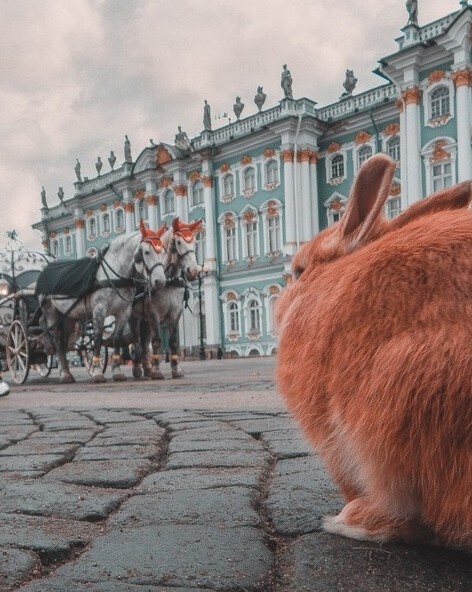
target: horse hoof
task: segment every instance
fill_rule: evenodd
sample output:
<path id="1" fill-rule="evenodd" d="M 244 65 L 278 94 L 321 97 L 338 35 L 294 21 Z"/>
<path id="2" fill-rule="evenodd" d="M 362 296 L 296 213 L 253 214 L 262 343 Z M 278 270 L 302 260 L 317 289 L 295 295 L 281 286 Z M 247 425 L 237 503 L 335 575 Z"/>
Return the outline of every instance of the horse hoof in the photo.
<path id="1" fill-rule="evenodd" d="M 159 369 L 151 368 L 146 370 L 145 371 L 145 376 L 153 380 L 162 380 L 164 379 L 164 375 L 162 373 Z"/>
<path id="2" fill-rule="evenodd" d="M 102 383 L 106 382 L 106 379 L 103 374 L 97 374 L 92 377 L 92 381 L 95 383 Z"/>
<path id="3" fill-rule="evenodd" d="M 182 378 L 184 377 L 184 373 L 182 370 L 178 369 L 176 370 L 172 370 L 172 378 L 174 379 L 178 378 Z"/>
<path id="4" fill-rule="evenodd" d="M 140 367 L 138 365 L 137 367 L 133 366 L 132 370 L 132 374 L 134 378 L 141 378 L 142 374 L 142 371 Z"/>
<path id="5" fill-rule="evenodd" d="M 67 374 L 61 376 L 60 381 L 62 384 L 66 384 L 75 383 L 75 378 L 71 375 L 69 374 L 68 376 Z"/>
<path id="6" fill-rule="evenodd" d="M 122 373 L 115 373 L 117 374 L 113 374 L 113 380 L 116 382 L 123 382 L 127 380 L 127 377 Z"/>

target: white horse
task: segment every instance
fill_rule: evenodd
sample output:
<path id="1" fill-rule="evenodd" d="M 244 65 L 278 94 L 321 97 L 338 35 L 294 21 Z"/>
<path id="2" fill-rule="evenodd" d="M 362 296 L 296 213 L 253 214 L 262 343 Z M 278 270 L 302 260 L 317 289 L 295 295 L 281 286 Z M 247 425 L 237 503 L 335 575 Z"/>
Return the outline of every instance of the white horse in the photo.
<path id="1" fill-rule="evenodd" d="M 102 345 L 105 318 L 110 315 L 115 316 L 115 329 L 113 337 L 114 350 L 112 372 L 114 380 L 126 380 L 126 376 L 121 372 L 120 363 L 119 346 L 123 331 L 131 312 L 137 286 L 145 284 L 151 289 L 161 289 L 166 283 L 162 255 L 162 243 L 159 236 L 145 228 L 141 220 L 140 232 L 129 233 L 114 240 L 105 252 L 98 255 L 90 285 L 74 297 L 70 290 L 62 292 L 50 287 L 51 278 L 57 273 L 53 267 L 48 279 L 47 273 L 48 267 L 65 262 L 55 262 L 48 265 L 38 278 L 36 290 L 39 297 L 46 328 L 45 342 L 49 342 L 57 357 L 62 383 L 75 382 L 69 368 L 66 353 L 76 330 L 78 321 L 93 320 L 93 360 L 92 381 L 104 383 L 105 379 L 100 364 L 100 350 Z"/>
<path id="2" fill-rule="evenodd" d="M 161 234 L 164 253 L 163 259 L 167 281 L 165 287 L 152 290 L 150 299 L 137 304 L 133 308 L 130 324 L 134 323 L 139 329 L 134 328 L 133 333 L 139 332 L 140 339 L 136 346 L 133 358 L 133 376 L 137 378 L 143 375 L 148 378 L 157 379 L 164 378 L 159 366 L 161 341 L 159 329 L 161 323 L 167 323 L 169 333 L 170 361 L 172 378 L 179 378 L 185 376 L 179 364 L 178 345 L 178 324 L 183 311 L 186 293 L 189 289 L 186 282 L 195 280 L 201 268 L 196 259 L 196 235 L 202 228 L 202 220 L 197 220 L 190 223 L 181 222 L 178 217 L 173 220 L 172 226 Z M 151 359 L 149 359 L 149 350 L 152 343 L 152 350 Z"/>

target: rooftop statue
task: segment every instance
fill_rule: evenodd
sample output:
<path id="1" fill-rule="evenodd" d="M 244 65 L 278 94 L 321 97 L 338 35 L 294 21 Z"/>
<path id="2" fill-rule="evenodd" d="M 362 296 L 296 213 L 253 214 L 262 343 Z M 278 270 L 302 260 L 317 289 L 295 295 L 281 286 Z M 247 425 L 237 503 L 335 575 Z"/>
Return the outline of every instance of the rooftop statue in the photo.
<path id="1" fill-rule="evenodd" d="M 95 165 L 98 175 L 100 176 L 100 172 L 103 165 L 103 164 L 100 157 L 98 157 L 96 162 Z"/>
<path id="2" fill-rule="evenodd" d="M 78 159 L 76 159 L 76 164 L 74 168 L 77 178 L 79 182 L 82 182 L 81 173 L 81 165 Z"/>
<path id="3" fill-rule="evenodd" d="M 353 70 L 346 70 L 345 80 L 343 84 L 343 88 L 344 87 L 346 92 L 344 92 L 341 96 L 341 98 L 347 98 L 351 96 L 354 89 L 358 80 L 354 75 L 354 74 Z"/>
<path id="4" fill-rule="evenodd" d="M 190 151 L 192 147 L 191 142 L 186 132 L 182 130 L 181 126 L 178 126 L 178 132 L 175 136 L 174 145 L 182 151 L 186 152 Z"/>
<path id="5" fill-rule="evenodd" d="M 46 209 L 48 209 L 48 206 L 46 198 L 46 192 L 43 185 L 41 192 L 41 197 L 42 207 Z"/>
<path id="6" fill-rule="evenodd" d="M 292 82 L 293 82 L 290 71 L 288 69 L 286 63 L 283 67 L 283 70 L 281 76 L 281 86 L 284 92 L 285 99 L 293 99 L 292 88 Z"/>
<path id="7" fill-rule="evenodd" d="M 211 113 L 210 106 L 207 101 L 208 100 L 204 100 L 204 107 L 203 124 L 204 130 L 212 131 L 211 130 Z"/>
<path id="8" fill-rule="evenodd" d="M 115 162 L 116 162 L 116 156 L 114 155 L 114 151 L 111 151 L 110 154 L 109 158 L 108 156 L 108 161 L 112 170 L 113 170 Z"/>
<path id="9" fill-rule="evenodd" d="M 267 94 L 263 92 L 263 87 L 258 85 L 257 89 L 257 93 L 254 98 L 254 101 L 260 112 L 262 108 L 262 107 L 265 102 Z"/>
<path id="10" fill-rule="evenodd" d="M 244 108 L 244 103 L 241 102 L 241 97 L 237 96 L 235 102 L 233 106 L 233 110 L 237 118 L 238 121 Z"/>
<path id="11" fill-rule="evenodd" d="M 125 163 L 130 163 L 132 162 L 131 149 L 131 145 L 129 139 L 127 135 L 125 135 L 124 150 Z"/>
<path id="12" fill-rule="evenodd" d="M 408 12 L 409 17 L 408 20 L 407 25 L 411 25 L 412 24 L 417 25 L 418 23 L 418 4 L 417 0 L 406 0 L 406 8 Z"/>
<path id="13" fill-rule="evenodd" d="M 63 201 L 64 195 L 63 187 L 59 187 L 58 193 L 57 194 L 62 205 Z"/>

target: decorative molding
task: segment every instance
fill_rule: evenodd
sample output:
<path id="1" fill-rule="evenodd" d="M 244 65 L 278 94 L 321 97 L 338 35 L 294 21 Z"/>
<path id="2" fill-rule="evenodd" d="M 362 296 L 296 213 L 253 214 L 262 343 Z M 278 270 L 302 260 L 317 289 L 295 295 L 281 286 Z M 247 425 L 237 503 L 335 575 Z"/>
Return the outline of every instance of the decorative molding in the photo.
<path id="1" fill-rule="evenodd" d="M 210 187 L 210 189 L 213 185 L 213 177 L 210 175 L 206 176 L 204 176 L 203 175 L 202 180 L 204 187 Z"/>
<path id="2" fill-rule="evenodd" d="M 445 78 L 445 72 L 442 70 L 433 70 L 428 76 L 428 86 L 432 84 L 436 83 Z"/>
<path id="3" fill-rule="evenodd" d="M 340 143 L 333 142 L 328 146 L 327 151 L 328 153 L 332 154 L 341 150 L 342 146 Z"/>
<path id="4" fill-rule="evenodd" d="M 275 156 L 275 150 L 272 148 L 266 148 L 263 153 L 263 157 L 267 159 L 271 158 Z"/>
<path id="5" fill-rule="evenodd" d="M 82 219 L 75 219 L 74 221 L 74 225 L 76 229 L 84 229 L 85 227 L 85 221 Z"/>
<path id="6" fill-rule="evenodd" d="M 227 297 L 227 301 L 236 301 L 237 299 L 237 297 L 235 293 L 233 292 L 228 292 Z"/>
<path id="7" fill-rule="evenodd" d="M 281 151 L 281 155 L 283 162 L 294 162 L 294 150 L 292 149 L 284 149 Z"/>
<path id="8" fill-rule="evenodd" d="M 246 154 L 244 154 L 240 162 L 241 165 L 244 166 L 248 165 L 248 164 L 252 163 L 252 157 Z"/>
<path id="9" fill-rule="evenodd" d="M 123 202 L 121 200 L 117 199 L 113 201 L 113 204 L 112 204 L 115 209 L 123 206 Z"/>
<path id="10" fill-rule="evenodd" d="M 471 71 L 468 67 L 454 71 L 451 76 L 456 88 L 462 86 L 471 86 Z"/>
<path id="11" fill-rule="evenodd" d="M 397 110 L 401 113 L 403 112 L 404 108 L 404 104 L 402 99 L 400 98 L 399 98 L 395 100 L 395 106 Z"/>
<path id="12" fill-rule="evenodd" d="M 171 177 L 167 176 L 163 176 L 159 181 L 159 187 L 164 188 L 165 188 L 169 187 L 172 183 L 173 181 Z"/>
<path id="13" fill-rule="evenodd" d="M 280 294 L 280 288 L 277 286 L 270 286 L 269 290 L 269 294 L 271 295 Z"/>
<path id="14" fill-rule="evenodd" d="M 310 164 L 317 164 L 320 157 L 318 151 L 314 151 L 313 149 L 310 154 L 310 161 L 309 159 Z"/>
<path id="15" fill-rule="evenodd" d="M 182 197 L 186 197 L 187 195 L 187 185 L 183 184 L 179 184 L 174 186 L 174 192 L 176 196 Z"/>
<path id="16" fill-rule="evenodd" d="M 123 207 L 124 207 L 125 212 L 130 213 L 134 213 L 135 210 L 134 203 L 130 202 L 126 202 Z"/>
<path id="17" fill-rule="evenodd" d="M 134 195 L 134 199 L 135 199 L 139 201 L 143 200 L 145 196 L 145 194 L 144 190 L 140 189 L 139 189 L 135 191 Z"/>
<path id="18" fill-rule="evenodd" d="M 302 149 L 298 151 L 297 160 L 300 162 L 308 162 L 309 164 L 313 151 L 309 149 Z"/>
<path id="19" fill-rule="evenodd" d="M 406 89 L 401 94 L 401 96 L 404 101 L 406 105 L 412 104 L 419 105 L 422 93 L 419 87 L 414 86 Z"/>
<path id="20" fill-rule="evenodd" d="M 157 147 L 156 154 L 156 164 L 157 166 L 162 165 L 172 160 L 172 157 L 170 153 L 164 146 L 160 145 Z"/>
<path id="21" fill-rule="evenodd" d="M 372 138 L 372 135 L 367 132 L 368 131 L 362 130 L 357 133 L 357 134 L 354 139 L 355 144 L 358 145 L 369 143 Z"/>
<path id="22" fill-rule="evenodd" d="M 194 182 L 199 179 L 201 178 L 201 172 L 197 170 L 192 170 L 188 175 L 188 179 L 189 177 L 190 181 Z"/>
<path id="23" fill-rule="evenodd" d="M 396 135 L 400 132 L 400 125 L 396 122 L 392 122 L 384 128 L 383 132 L 382 132 L 384 136 L 389 137 Z"/>
<path id="24" fill-rule="evenodd" d="M 226 212 L 224 216 L 223 228 L 226 229 L 235 227 L 235 224 L 233 216 L 234 215 L 229 212 Z"/>
<path id="25" fill-rule="evenodd" d="M 108 208 L 107 204 L 103 203 L 101 205 L 100 203 L 99 209 L 101 212 L 105 212 L 109 209 Z"/>
<path id="26" fill-rule="evenodd" d="M 64 226 L 63 233 L 65 235 L 66 235 L 70 234 L 70 230 L 68 226 L 66 226 L 65 228 Z"/>
<path id="27" fill-rule="evenodd" d="M 279 213 L 277 208 L 277 204 L 274 200 L 270 200 L 267 205 L 267 218 L 272 218 L 279 217 Z"/>
<path id="28" fill-rule="evenodd" d="M 229 163 L 223 163 L 220 167 L 219 169 L 222 174 L 223 174 L 231 170 L 231 167 Z"/>
<path id="29" fill-rule="evenodd" d="M 443 148 L 449 143 L 445 140 L 437 140 L 434 144 L 433 152 L 430 158 L 430 162 L 437 162 L 437 161 L 450 158 L 450 154 Z"/>
<path id="30" fill-rule="evenodd" d="M 93 216 L 94 216 L 94 211 L 90 208 L 88 208 L 85 213 L 88 218 L 89 218 Z"/>
<path id="31" fill-rule="evenodd" d="M 243 214 L 243 218 L 246 223 L 249 223 L 253 221 L 256 217 L 255 213 L 252 211 L 248 211 Z"/>
<path id="32" fill-rule="evenodd" d="M 51 239 L 55 239 L 57 237 L 57 233 L 55 231 L 51 231 L 49 235 L 49 236 Z"/>
<path id="33" fill-rule="evenodd" d="M 391 186 L 389 193 L 389 195 L 395 197 L 401 194 L 401 185 L 398 183 L 394 182 Z"/>
<path id="34" fill-rule="evenodd" d="M 343 208 L 343 204 L 339 198 L 334 198 L 329 204 L 329 209 L 331 210 L 338 211 Z"/>
<path id="35" fill-rule="evenodd" d="M 149 205 L 157 205 L 158 201 L 158 199 L 157 195 L 153 194 L 151 195 L 147 195 L 145 198 L 146 203 Z"/>

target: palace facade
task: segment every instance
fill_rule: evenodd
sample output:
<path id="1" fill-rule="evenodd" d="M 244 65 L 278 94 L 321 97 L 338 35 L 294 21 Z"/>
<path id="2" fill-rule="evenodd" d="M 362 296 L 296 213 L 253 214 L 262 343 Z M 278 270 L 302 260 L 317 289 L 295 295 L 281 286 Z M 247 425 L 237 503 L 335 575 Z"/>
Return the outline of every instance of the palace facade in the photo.
<path id="1" fill-rule="evenodd" d="M 274 107 L 264 109 L 261 100 L 252 115 L 239 118 L 235 104 L 236 121 L 213 131 L 210 124 L 191 142 L 180 129 L 173 144 L 162 143 L 145 146 L 134 161 L 127 143 L 124 162 L 115 169 L 115 155 L 110 154 L 110 171 L 101 174 L 101 162 L 97 162 L 97 177 L 82 179 L 78 167 L 73 196 L 60 196 L 61 204 L 50 208 L 43 203 L 40 221 L 32 226 L 42 232 L 44 249 L 61 258 L 76 258 L 93 254 L 120 233 L 136 230 L 141 217 L 154 229 L 178 215 L 185 221 L 203 217 L 206 229 L 198 238 L 198 256 L 205 269 L 200 286 L 195 285 L 180 328 L 180 345 L 188 353 L 197 351 L 203 340 L 208 354 L 221 345 L 228 354 L 243 356 L 275 353 L 274 303 L 290 276 L 290 260 L 300 245 L 322 229 L 340 219 L 345 208 L 352 180 L 362 162 L 377 152 L 385 152 L 397 161 L 397 171 L 384 212 L 390 219 L 412 203 L 441 188 L 472 178 L 471 127 L 471 35 L 472 9 L 460 1 L 460 10 L 422 27 L 412 17 L 402 31 L 396 53 L 380 59 L 376 72 L 383 81 L 378 87 L 359 94 L 353 93 L 356 80 L 348 70 L 344 86 L 346 90 L 337 102 L 321 108 L 309 98 L 293 99 L 284 87 L 285 97 Z"/>

